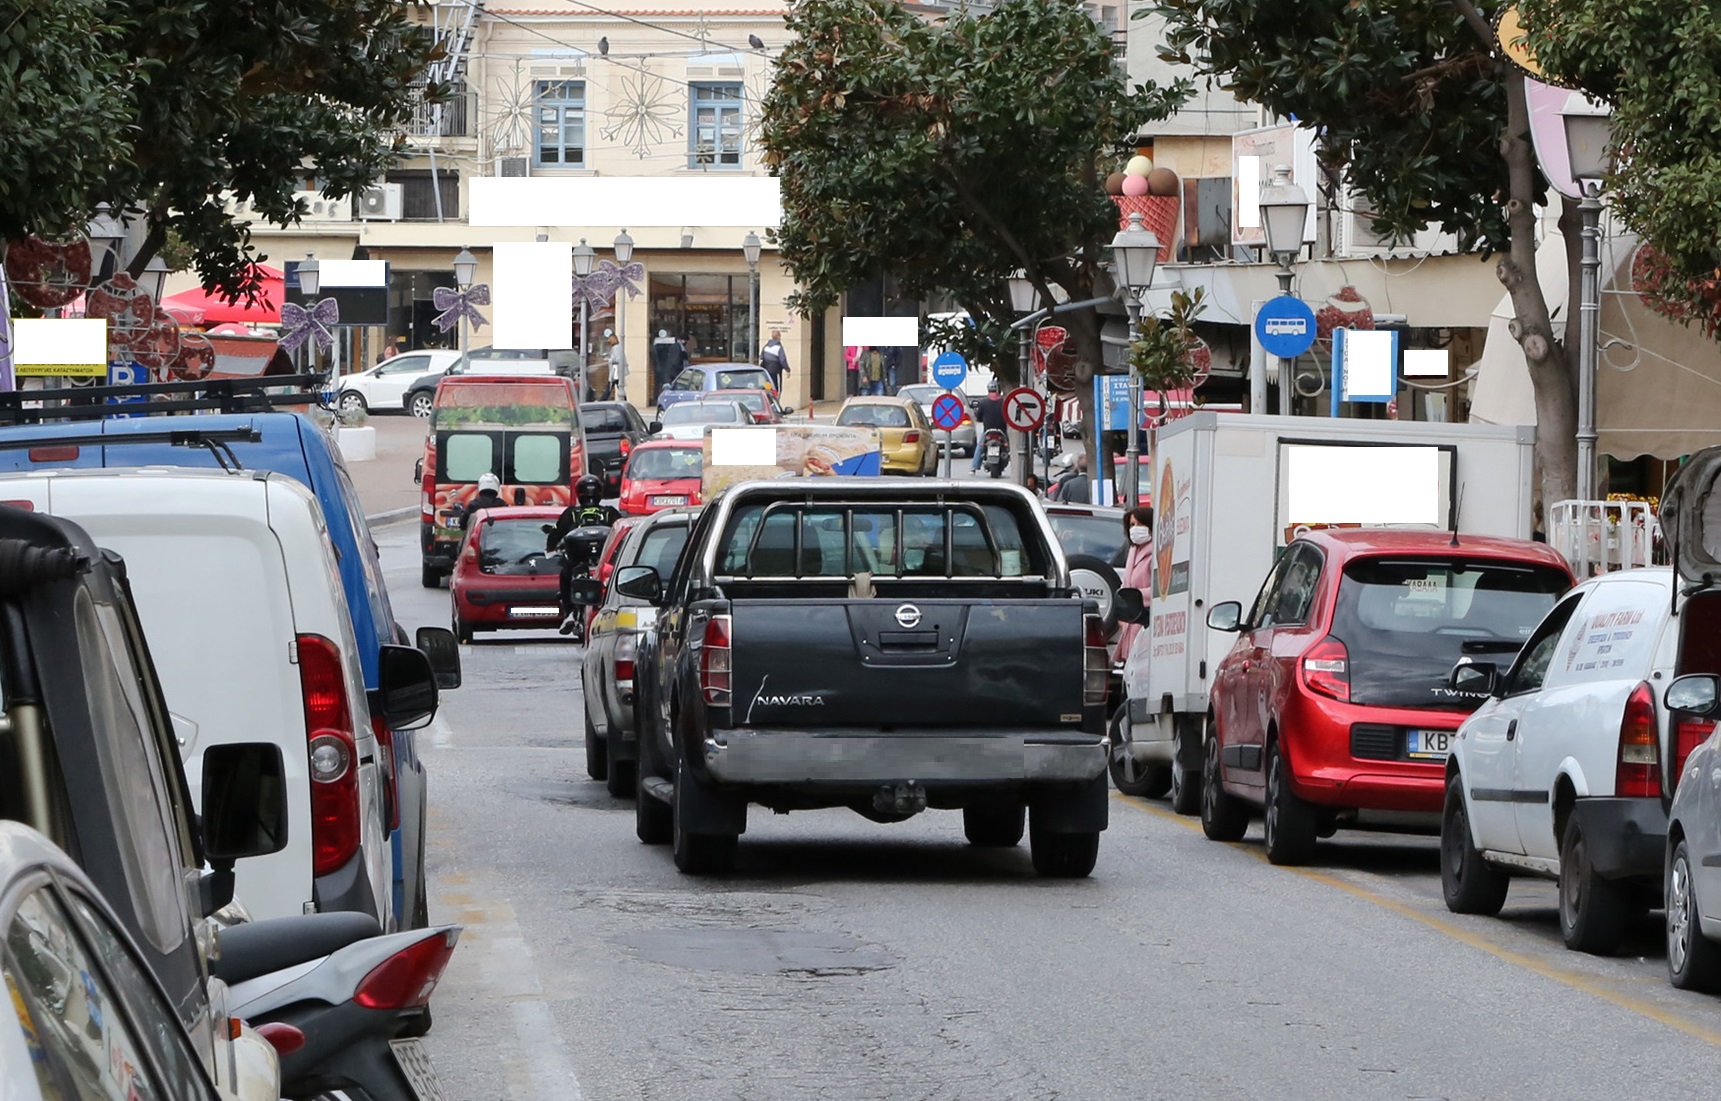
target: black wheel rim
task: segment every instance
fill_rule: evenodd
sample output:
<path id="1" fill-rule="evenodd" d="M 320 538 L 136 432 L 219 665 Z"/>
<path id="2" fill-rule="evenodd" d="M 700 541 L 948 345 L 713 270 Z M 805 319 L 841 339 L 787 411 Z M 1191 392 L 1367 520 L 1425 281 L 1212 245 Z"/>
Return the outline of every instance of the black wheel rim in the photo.
<path id="1" fill-rule="evenodd" d="M 1270 848 L 1274 847 L 1278 838 L 1279 818 L 1282 781 L 1282 770 L 1281 759 L 1275 748 L 1270 756 L 1268 783 L 1267 803 L 1264 813 L 1264 834 L 1266 845 Z"/>
<path id="2" fill-rule="evenodd" d="M 1443 825 L 1441 850 L 1445 867 L 1454 886 L 1459 886 L 1463 882 L 1466 860 L 1467 822 L 1461 804 L 1449 817 L 1448 822 Z"/>
<path id="3" fill-rule="evenodd" d="M 1583 875 L 1585 844 L 1581 832 L 1573 841 L 1561 862 L 1561 875 L 1559 888 L 1561 915 L 1564 925 L 1569 929 L 1575 927 L 1584 904 Z"/>

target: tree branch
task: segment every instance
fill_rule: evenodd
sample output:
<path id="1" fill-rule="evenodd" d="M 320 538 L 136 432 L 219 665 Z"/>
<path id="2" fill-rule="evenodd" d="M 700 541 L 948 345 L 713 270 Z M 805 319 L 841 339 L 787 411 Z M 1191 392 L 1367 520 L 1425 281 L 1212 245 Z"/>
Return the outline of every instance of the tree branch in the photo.
<path id="1" fill-rule="evenodd" d="M 1454 6 L 1491 54 L 1497 45 L 1493 28 L 1471 0 L 1452 0 Z"/>

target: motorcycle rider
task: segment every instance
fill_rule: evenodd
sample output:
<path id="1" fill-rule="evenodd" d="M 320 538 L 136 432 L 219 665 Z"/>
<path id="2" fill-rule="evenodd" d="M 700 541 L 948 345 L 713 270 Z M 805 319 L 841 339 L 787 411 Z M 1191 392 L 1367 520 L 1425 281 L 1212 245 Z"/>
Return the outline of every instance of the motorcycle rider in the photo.
<path id="1" fill-rule="evenodd" d="M 554 553 L 559 550 L 564 537 L 575 528 L 596 526 L 611 527 L 622 514 L 616 508 L 602 504 L 604 482 L 595 475 L 587 474 L 578 479 L 575 488 L 575 500 L 556 520 L 547 534 L 546 551 Z M 571 556 L 563 553 L 559 587 L 559 606 L 563 618 L 559 629 L 561 634 L 570 634 L 578 628 L 582 610 L 575 607 L 571 599 L 571 583 L 577 568 L 584 569 L 588 563 L 575 563 Z"/>
<path id="2" fill-rule="evenodd" d="M 996 379 L 988 380 L 986 396 L 974 406 L 973 419 L 979 427 L 979 435 L 975 445 L 971 470 L 979 471 L 985 458 L 985 439 L 988 432 L 995 430 L 1004 435 L 1006 449 L 1008 437 L 1003 401 L 1000 391 L 1000 385 Z"/>
<path id="3" fill-rule="evenodd" d="M 506 503 L 500 492 L 501 484 L 499 479 L 493 472 L 484 472 L 477 481 L 478 490 L 474 497 L 468 502 L 461 513 L 460 526 L 463 532 L 469 528 L 471 516 L 478 511 L 496 507 L 503 507 Z"/>

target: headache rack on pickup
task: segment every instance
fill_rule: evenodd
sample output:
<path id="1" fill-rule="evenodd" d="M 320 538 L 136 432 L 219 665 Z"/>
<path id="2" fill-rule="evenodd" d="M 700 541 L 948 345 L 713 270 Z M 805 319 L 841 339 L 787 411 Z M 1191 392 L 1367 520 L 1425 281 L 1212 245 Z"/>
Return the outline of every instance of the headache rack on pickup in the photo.
<path id="1" fill-rule="evenodd" d="M 190 413 L 263 413 L 280 406 L 323 405 L 327 376 L 320 373 L 106 386 L 71 387 L 0 392 L 0 426 L 34 424 L 49 422 Z"/>

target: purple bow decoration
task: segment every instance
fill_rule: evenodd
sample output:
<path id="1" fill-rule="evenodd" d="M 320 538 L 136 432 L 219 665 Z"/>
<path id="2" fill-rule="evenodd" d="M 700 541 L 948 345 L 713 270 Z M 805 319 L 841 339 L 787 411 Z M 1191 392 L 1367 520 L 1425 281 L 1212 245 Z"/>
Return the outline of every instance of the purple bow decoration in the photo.
<path id="1" fill-rule="evenodd" d="M 331 328 L 339 323 L 338 303 L 333 297 L 321 299 L 308 310 L 296 303 L 285 303 L 281 310 L 281 335 L 278 344 L 290 352 L 295 352 L 309 339 L 314 339 L 320 349 L 326 352 L 332 348 L 335 339 Z"/>
<path id="2" fill-rule="evenodd" d="M 574 300 L 577 306 L 582 296 L 594 309 L 608 306 L 619 291 L 625 289 L 631 299 L 642 293 L 637 283 L 645 278 L 645 270 L 642 262 L 634 261 L 623 267 L 608 259 L 599 260 L 597 269 L 584 278 L 577 275 L 573 276 L 573 288 Z"/>
<path id="3" fill-rule="evenodd" d="M 447 332 L 454 327 L 462 316 L 469 320 L 474 329 L 481 328 L 488 320 L 476 310 L 476 305 L 490 305 L 490 287 L 486 284 L 477 284 L 463 292 L 441 286 L 433 288 L 433 306 L 441 312 L 433 319 L 433 323 L 441 332 Z"/>

